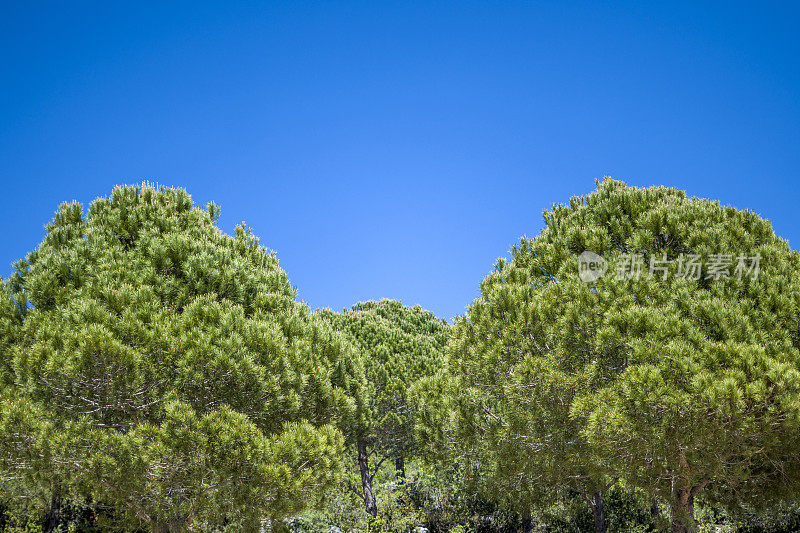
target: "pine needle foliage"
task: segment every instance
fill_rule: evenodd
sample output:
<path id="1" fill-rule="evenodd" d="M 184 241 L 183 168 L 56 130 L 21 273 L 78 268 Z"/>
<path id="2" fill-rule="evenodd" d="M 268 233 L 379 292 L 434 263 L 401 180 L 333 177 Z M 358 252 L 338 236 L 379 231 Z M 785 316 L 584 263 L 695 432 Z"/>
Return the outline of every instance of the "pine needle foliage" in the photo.
<path id="1" fill-rule="evenodd" d="M 670 503 L 674 531 L 692 531 L 695 498 L 742 503 L 765 503 L 796 493 L 798 480 L 800 402 L 800 261 L 787 242 L 777 237 L 769 223 L 752 211 L 740 210 L 665 187 L 635 188 L 607 178 L 590 194 L 556 205 L 544 213 L 546 226 L 538 237 L 524 238 L 481 284 L 481 295 L 456 322 L 448 351 L 450 378 L 428 383 L 429 399 L 420 418 L 421 430 L 430 444 L 467 454 L 491 477 L 497 493 L 512 494 L 521 501 L 546 498 L 549 490 L 560 487 L 589 494 L 618 478 Z M 698 254 L 706 265 L 718 254 L 761 256 L 758 275 L 720 277 L 681 277 L 679 259 Z M 607 274 L 587 284 L 579 278 L 577 256 L 587 249 L 600 255 L 610 264 Z M 630 253 L 643 257 L 643 276 L 616 276 L 617 270 Z M 669 268 L 649 276 L 649 267 L 666 258 Z"/>
<path id="2" fill-rule="evenodd" d="M 372 486 L 375 473 L 386 459 L 394 459 L 399 476 L 404 476 L 404 460 L 416 452 L 414 427 L 416 414 L 412 391 L 417 382 L 438 372 L 444 363 L 444 349 L 449 331 L 449 324 L 419 306 L 407 307 L 397 301 L 385 299 L 359 303 L 343 313 L 321 310 L 315 314 L 328 322 L 348 339 L 360 356 L 363 387 L 357 417 L 349 428 L 345 429 L 361 470 L 362 486 L 356 490 L 364 501 L 366 510 L 374 517 L 377 512 Z"/>
<path id="3" fill-rule="evenodd" d="M 185 190 L 146 185 L 117 187 L 110 196 L 94 200 L 85 213 L 78 203 L 61 204 L 38 247 L 16 266 L 16 273 L 4 282 L 0 302 L 0 376 L 5 391 L 0 412 L 2 480 L 26 489 L 19 494 L 81 496 L 117 509 L 132 525 L 166 531 L 237 524 L 257 529 L 260 519 L 295 513 L 337 479 L 343 440 L 335 425 L 352 417 L 353 401 L 336 383 L 336 369 L 354 355 L 346 341 L 308 313 L 276 259 L 244 225 L 228 236 L 216 226 L 220 208 L 211 203 L 204 209 L 195 206 Z"/>

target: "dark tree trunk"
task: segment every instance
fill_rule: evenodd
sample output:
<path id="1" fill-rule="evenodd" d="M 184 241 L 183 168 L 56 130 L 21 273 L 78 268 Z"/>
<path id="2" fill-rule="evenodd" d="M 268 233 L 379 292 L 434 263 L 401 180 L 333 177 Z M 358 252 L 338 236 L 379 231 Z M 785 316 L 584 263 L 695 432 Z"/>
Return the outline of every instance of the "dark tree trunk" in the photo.
<path id="1" fill-rule="evenodd" d="M 661 515 L 657 499 L 653 498 L 650 508 L 651 523 L 653 530 L 657 530 L 661 524 L 660 523 L 660 515 Z"/>
<path id="2" fill-rule="evenodd" d="M 598 491 L 594 493 L 592 500 L 592 507 L 595 529 L 595 533 L 606 533 L 607 527 L 603 497 L 602 492 Z"/>
<path id="3" fill-rule="evenodd" d="M 366 444 L 362 439 L 358 439 L 357 443 L 358 457 L 358 461 L 362 483 L 362 491 L 365 509 L 369 515 L 374 519 L 377 515 L 377 507 L 372 488 L 372 483 L 370 476 Z"/>
<path id="4" fill-rule="evenodd" d="M 55 491 L 52 496 L 50 508 L 42 530 L 46 533 L 51 533 L 57 530 L 61 522 L 61 515 L 62 501 L 57 490 Z"/>
<path id="5" fill-rule="evenodd" d="M 651 516 L 654 521 L 658 519 L 660 515 L 660 512 L 657 499 L 654 498 L 651 505 L 650 510 L 650 512 Z"/>
<path id="6" fill-rule="evenodd" d="M 526 509 L 522 516 L 522 533 L 532 533 L 533 529 L 532 519 L 530 511 Z"/>
<path id="7" fill-rule="evenodd" d="M 404 458 L 401 454 L 395 458 L 395 469 L 398 477 L 401 482 L 405 480 L 406 476 Z"/>
<path id="8" fill-rule="evenodd" d="M 677 489 L 673 494 L 673 499 L 671 511 L 671 533 L 696 533 L 694 517 L 694 495 L 692 490 L 688 489 Z"/>

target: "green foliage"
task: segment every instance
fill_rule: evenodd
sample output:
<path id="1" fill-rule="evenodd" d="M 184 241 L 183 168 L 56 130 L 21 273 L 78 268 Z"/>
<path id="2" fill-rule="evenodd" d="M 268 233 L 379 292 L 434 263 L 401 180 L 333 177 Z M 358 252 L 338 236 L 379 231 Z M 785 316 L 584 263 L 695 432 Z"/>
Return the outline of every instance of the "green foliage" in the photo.
<path id="1" fill-rule="evenodd" d="M 448 332 L 447 324 L 419 306 L 408 308 L 395 300 L 358 303 L 351 310 L 340 313 L 322 309 L 314 315 L 342 334 L 352 343 L 359 356 L 359 363 L 347 368 L 349 386 L 343 388 L 351 391 L 356 414 L 349 425 L 343 423 L 342 428 L 353 447 L 360 473 L 360 489 L 354 488 L 359 484 L 352 480 L 346 483 L 351 492 L 358 492 L 368 513 L 376 516 L 375 497 L 372 487 L 372 480 L 386 459 L 396 458 L 400 463 L 415 452 L 414 434 L 415 410 L 411 397 L 412 386 L 420 380 L 437 372 L 443 364 L 443 354 Z M 373 523 L 372 528 L 381 527 L 378 523 Z"/>
<path id="2" fill-rule="evenodd" d="M 409 391 L 418 380 L 435 373 L 442 367 L 444 346 L 447 340 L 448 324 L 418 306 L 407 307 L 394 300 L 382 300 L 378 302 L 364 302 L 343 313 L 334 313 L 329 310 L 320 310 L 316 315 L 330 322 L 336 330 L 343 333 L 352 343 L 360 355 L 366 382 L 366 398 L 362 410 L 364 415 L 355 432 L 382 450 L 391 450 L 399 454 L 408 453 L 412 445 L 414 418 L 413 406 L 409 399 Z"/>
<path id="3" fill-rule="evenodd" d="M 659 514 L 654 516 L 651 509 L 652 502 L 636 491 L 628 489 L 618 484 L 608 489 L 604 496 L 605 511 L 606 512 L 608 531 L 624 533 L 648 533 L 664 530 L 667 525 Z M 533 513 L 534 531 L 558 532 L 569 533 L 577 531 L 591 532 L 595 530 L 592 513 L 581 495 L 573 493 L 567 493 L 547 504 L 538 506 Z"/>
<path id="4" fill-rule="evenodd" d="M 510 507 L 487 499 L 474 492 L 464 478 L 463 468 L 455 464 L 444 470 L 432 469 L 421 460 L 411 460 L 408 466 L 407 476 L 403 483 L 398 483 L 394 476 L 382 473 L 376 477 L 375 485 L 378 496 L 378 516 L 371 524 L 358 499 L 346 491 L 331 492 L 325 506 L 319 510 L 306 512 L 288 522 L 289 530 L 298 533 L 328 533 L 332 525 L 344 531 L 362 530 L 393 532 L 412 532 L 418 527 L 424 527 L 432 533 L 445 533 L 454 531 L 487 533 L 520 531 L 522 517 Z M 660 531 L 664 526 L 663 521 L 651 514 L 651 501 L 635 491 L 616 485 L 607 492 L 606 509 L 610 531 L 621 533 L 640 533 Z M 553 500 L 544 502 L 532 509 L 532 529 L 537 532 L 559 532 L 594 531 L 592 514 L 580 495 L 565 493 Z"/>
<path id="5" fill-rule="evenodd" d="M 452 531 L 492 531 L 488 527 L 499 527 L 513 523 L 513 516 L 508 512 L 469 493 L 459 481 L 459 473 L 455 471 L 439 472 L 430 470 L 418 460 L 411 460 L 407 466 L 407 477 L 401 481 L 386 469 L 379 471 L 375 479 L 375 486 L 378 502 L 378 514 L 374 520 L 364 510 L 362 500 L 345 489 L 331 492 L 324 505 L 318 510 L 306 512 L 290 521 L 289 529 L 295 533 L 328 532 L 333 525 L 343 531 L 410 532 L 421 526 L 433 533 L 442 533 Z"/>
<path id="6" fill-rule="evenodd" d="M 523 239 L 481 284 L 481 294 L 452 328 L 425 310 L 389 300 L 361 303 L 344 312 L 307 312 L 274 255 L 243 225 L 227 236 L 216 225 L 219 207 L 198 208 L 181 188 L 119 187 L 84 210 L 76 203 L 62 205 L 46 228 L 45 238 L 0 285 L 0 531 L 37 531 L 56 515 L 63 530 L 257 531 L 265 520 L 273 531 L 410 531 L 423 526 L 432 533 L 518 531 L 527 523 L 535 531 L 592 531 L 601 493 L 608 530 L 631 533 L 664 530 L 671 514 L 674 530 L 777 532 L 797 530 L 800 459 L 800 259 L 761 217 L 663 187 L 640 189 L 607 179 L 592 193 L 544 212 L 546 226 L 538 237 Z M 760 256 L 759 275 L 687 278 L 677 275 L 678 262 L 692 253 L 707 265 L 715 254 Z M 602 255 L 611 265 L 607 274 L 589 283 L 579 280 L 576 256 L 587 249 Z M 640 254 L 644 270 L 667 258 L 667 272 L 633 278 L 615 276 L 627 254 Z"/>
<path id="7" fill-rule="evenodd" d="M 487 466 L 497 493 L 519 492 L 518 498 L 547 499 L 539 490 L 556 484 L 585 491 L 620 476 L 632 485 L 670 501 L 677 519 L 689 524 L 692 498 L 700 492 L 724 501 L 763 501 L 798 480 L 787 476 L 798 455 L 797 427 L 800 422 L 800 286 L 799 256 L 756 213 L 732 209 L 707 200 L 687 198 L 683 192 L 661 187 L 638 189 L 607 179 L 591 194 L 544 212 L 546 227 L 537 238 L 524 238 L 481 284 L 481 295 L 471 306 L 466 317 L 457 320 L 449 349 L 451 377 L 425 387 L 453 393 L 447 402 L 426 401 L 430 411 L 421 417 L 422 434 Z M 675 274 L 680 254 L 699 254 L 706 264 L 713 254 L 761 256 L 759 276 L 688 279 Z M 613 271 L 627 253 L 643 254 L 645 269 L 658 258 L 673 260 L 668 275 L 619 280 Z M 576 256 L 587 249 L 602 255 L 612 265 L 609 274 L 589 284 L 579 280 Z"/>
<path id="8" fill-rule="evenodd" d="M 0 294 L 0 374 L 7 391 L 0 406 L 0 442 L 3 480 L 16 483 L 47 502 L 47 495 L 75 491 L 125 511 L 131 522 L 164 530 L 296 513 L 337 477 L 342 437 L 328 424 L 352 417 L 355 408 L 345 391 L 334 384 L 336 369 L 353 355 L 349 345 L 295 301 L 295 292 L 275 259 L 244 226 L 228 237 L 215 226 L 219 208 L 198 209 L 184 190 L 145 186 L 116 188 L 110 197 L 94 201 L 85 215 L 77 203 L 60 206 L 41 244 L 20 263 Z"/>

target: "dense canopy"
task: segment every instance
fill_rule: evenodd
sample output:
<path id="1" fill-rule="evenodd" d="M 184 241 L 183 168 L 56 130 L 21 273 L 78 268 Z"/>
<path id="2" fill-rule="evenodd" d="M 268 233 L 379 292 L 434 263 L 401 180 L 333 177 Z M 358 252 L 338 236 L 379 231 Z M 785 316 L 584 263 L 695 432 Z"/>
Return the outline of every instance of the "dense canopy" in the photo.
<path id="1" fill-rule="evenodd" d="M 4 385 L 18 402 L 4 405 L 0 425 L 6 471 L 29 491 L 34 477 L 41 491 L 57 497 L 70 487 L 126 509 L 132 521 L 160 528 L 180 527 L 195 520 L 233 520 L 291 513 L 302 508 L 310 491 L 334 479 L 342 439 L 329 423 L 345 415 L 349 406 L 331 380 L 336 361 L 349 356 L 348 346 L 325 325 L 311 319 L 305 306 L 295 302 L 295 292 L 277 261 L 245 227 L 238 227 L 234 236 L 225 235 L 215 224 L 219 209 L 210 203 L 207 209 L 196 208 L 185 190 L 145 186 L 116 188 L 111 196 L 94 201 L 85 214 L 77 203 L 62 205 L 47 228 L 43 242 L 20 263 L 5 290 L 0 333 Z M 25 458 L 43 455 L 35 447 L 47 447 L 46 465 L 33 465 Z M 29 427 L 18 433 L 13 420 L 24 412 Z"/>
<path id="2" fill-rule="evenodd" d="M 243 225 L 228 236 L 217 227 L 218 206 L 196 207 L 185 190 L 144 185 L 119 187 L 84 210 L 77 203 L 61 204 L 40 243 L 0 285 L 0 529 L 22 530 L 225 531 L 335 531 L 334 527 L 395 533 L 424 525 L 433 531 L 644 531 L 671 526 L 673 533 L 685 533 L 754 516 L 777 516 L 774 532 L 792 530 L 800 521 L 800 465 L 800 257 L 760 216 L 664 187 L 636 188 L 607 178 L 591 193 L 544 211 L 545 228 L 536 237 L 524 237 L 480 284 L 480 295 L 452 326 L 422 308 L 390 300 L 362 302 L 342 312 L 308 311 L 271 252 Z"/>
<path id="3" fill-rule="evenodd" d="M 605 179 L 595 192 L 559 205 L 544 214 L 546 226 L 538 237 L 524 238 L 481 284 L 481 295 L 455 324 L 450 350 L 450 368 L 455 380 L 450 386 L 451 410 L 428 417 L 427 436 L 459 446 L 494 466 L 497 479 L 529 491 L 554 484 L 588 494 L 619 478 L 672 503 L 673 529 L 692 528 L 693 500 L 697 495 L 757 503 L 794 476 L 789 465 L 798 460 L 797 433 L 800 422 L 800 274 L 799 258 L 759 215 L 687 196 L 681 191 L 662 187 L 642 189 Z M 606 274 L 586 282 L 579 277 L 578 256 L 588 250 L 608 261 Z M 711 266 L 725 255 L 729 275 L 716 274 Z M 702 275 L 685 275 L 689 258 L 702 265 Z M 437 426 L 443 419 L 451 419 L 447 433 Z M 629 267 L 640 263 L 640 276 Z M 746 268 L 736 271 L 741 256 Z"/>
<path id="4" fill-rule="evenodd" d="M 377 512 L 372 484 L 376 471 L 387 458 L 393 457 L 400 476 L 404 475 L 404 459 L 415 451 L 414 436 L 415 412 L 409 393 L 419 380 L 433 375 L 441 369 L 444 359 L 444 346 L 447 340 L 448 324 L 419 306 L 408 307 L 395 300 L 360 302 L 342 314 L 322 309 L 317 314 L 348 338 L 356 349 L 361 359 L 364 384 L 358 419 L 347 431 L 355 448 L 360 471 L 362 487 L 360 492 L 367 512 L 374 517 Z"/>

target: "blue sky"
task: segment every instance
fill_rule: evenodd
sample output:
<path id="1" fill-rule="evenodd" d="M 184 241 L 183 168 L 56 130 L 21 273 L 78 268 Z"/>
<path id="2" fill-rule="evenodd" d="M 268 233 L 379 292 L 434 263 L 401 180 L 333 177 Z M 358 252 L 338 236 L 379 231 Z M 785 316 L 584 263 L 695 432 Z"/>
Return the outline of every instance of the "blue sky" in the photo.
<path id="1" fill-rule="evenodd" d="M 5 199 L 0 215 L 0 276 L 11 273 L 10 263 L 34 248 L 59 202 L 75 199 L 85 204 L 119 184 L 148 180 L 187 188 L 198 204 L 213 200 L 222 206 L 221 227 L 227 232 L 244 220 L 277 255 L 303 299 L 313 307 L 341 309 L 361 300 L 387 297 L 420 304 L 447 319 L 462 313 L 478 292 L 479 282 L 518 238 L 541 231 L 543 209 L 594 188 L 594 180 L 608 174 L 634 185 L 665 184 L 761 213 L 795 249 L 800 241 L 800 36 L 798 3 L 676 2 L 599 3 L 569 2 L 274 2 L 193 2 L 3 2 L 0 22 L 0 178 Z"/>

